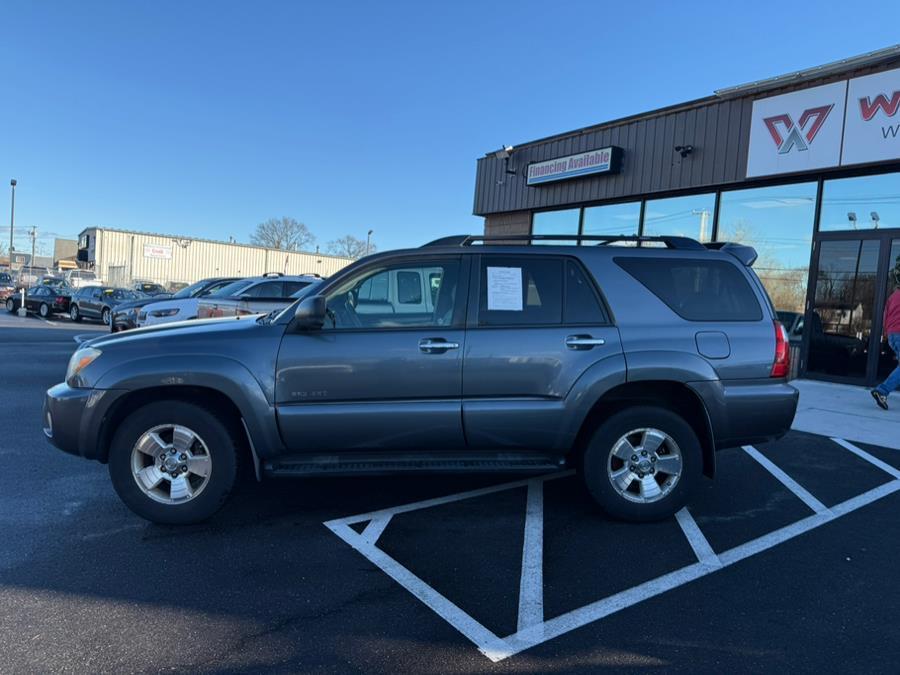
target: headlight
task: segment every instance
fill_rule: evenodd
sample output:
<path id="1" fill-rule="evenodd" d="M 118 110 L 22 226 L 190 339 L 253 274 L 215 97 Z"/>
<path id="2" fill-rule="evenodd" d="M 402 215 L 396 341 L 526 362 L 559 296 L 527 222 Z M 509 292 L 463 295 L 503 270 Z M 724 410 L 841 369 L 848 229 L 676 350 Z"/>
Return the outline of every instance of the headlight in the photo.
<path id="1" fill-rule="evenodd" d="M 163 309 L 151 311 L 149 315 L 156 317 L 168 317 L 176 315 L 179 311 L 179 308 L 171 308 L 169 309 Z"/>
<path id="2" fill-rule="evenodd" d="M 71 386 L 78 386 L 76 379 L 83 370 L 100 356 L 102 352 L 96 348 L 86 347 L 76 351 L 70 359 L 68 364 L 65 381 Z"/>

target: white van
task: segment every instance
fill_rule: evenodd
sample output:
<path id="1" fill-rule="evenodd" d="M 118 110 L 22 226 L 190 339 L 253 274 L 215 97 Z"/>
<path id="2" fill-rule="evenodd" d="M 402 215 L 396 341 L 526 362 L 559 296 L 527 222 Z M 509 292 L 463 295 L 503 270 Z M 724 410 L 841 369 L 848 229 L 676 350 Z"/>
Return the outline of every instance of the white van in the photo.
<path id="1" fill-rule="evenodd" d="M 76 289 L 91 286 L 102 286 L 103 284 L 93 271 L 77 269 L 68 271 L 65 276 L 66 281 L 68 285 Z"/>

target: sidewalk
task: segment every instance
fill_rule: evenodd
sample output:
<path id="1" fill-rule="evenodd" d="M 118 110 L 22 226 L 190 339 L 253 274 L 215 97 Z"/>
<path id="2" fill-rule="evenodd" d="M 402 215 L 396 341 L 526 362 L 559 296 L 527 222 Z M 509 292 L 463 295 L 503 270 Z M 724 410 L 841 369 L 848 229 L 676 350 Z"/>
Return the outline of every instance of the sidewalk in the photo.
<path id="1" fill-rule="evenodd" d="M 867 388 L 807 380 L 795 380 L 790 383 L 800 391 L 800 399 L 793 429 L 847 440 L 900 449 L 900 394 L 896 393 L 889 398 L 890 410 L 884 411 L 877 407 Z"/>

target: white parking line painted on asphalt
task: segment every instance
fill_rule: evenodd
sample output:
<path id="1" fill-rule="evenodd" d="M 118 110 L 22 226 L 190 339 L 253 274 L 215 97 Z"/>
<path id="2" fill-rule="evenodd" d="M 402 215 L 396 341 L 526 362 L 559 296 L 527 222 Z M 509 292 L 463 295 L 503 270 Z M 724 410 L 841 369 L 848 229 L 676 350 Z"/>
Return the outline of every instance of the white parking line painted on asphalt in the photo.
<path id="1" fill-rule="evenodd" d="M 543 603 L 543 481 L 538 479 L 529 481 L 528 486 L 521 575 L 520 582 L 518 616 L 517 626 L 519 631 L 544 622 Z"/>
<path id="2" fill-rule="evenodd" d="M 721 567 L 721 562 L 687 508 L 683 508 L 675 514 L 676 519 L 698 559 L 698 561 L 712 567 Z"/>
<path id="3" fill-rule="evenodd" d="M 889 474 L 895 478 L 900 479 L 900 470 L 886 463 L 860 448 L 845 440 L 837 438 L 832 438 L 831 440 L 841 446 Z"/>
<path id="4" fill-rule="evenodd" d="M 381 516 L 370 521 L 369 525 L 364 530 L 361 535 L 368 544 L 375 545 L 380 536 L 392 518 L 391 514 L 386 516 Z"/>
<path id="5" fill-rule="evenodd" d="M 816 512 L 803 519 L 716 555 L 687 508 L 676 514 L 677 521 L 698 558 L 697 562 L 548 620 L 535 623 L 522 618 L 523 585 L 530 587 L 524 593 L 530 603 L 540 594 L 542 615 L 543 582 L 538 593 L 535 574 L 526 574 L 525 566 L 536 567 L 533 559 L 537 534 L 527 532 L 543 519 L 526 515 L 526 543 L 523 549 L 523 569 L 520 584 L 520 613 L 517 633 L 504 637 L 498 636 L 368 540 L 365 535 L 372 523 L 360 535 L 348 525 L 369 521 L 378 521 L 382 532 L 391 515 L 420 509 L 525 486 L 529 486 L 528 510 L 536 511 L 539 498 L 532 495 L 532 481 L 542 482 L 574 473 L 567 472 L 514 482 L 329 521 L 324 524 L 338 536 L 396 581 L 473 643 L 490 660 L 496 662 L 639 603 L 681 586 L 760 553 L 848 514 L 900 490 L 900 472 L 860 449 L 837 439 L 832 440 L 898 478 L 834 506 L 829 509 L 775 465 L 753 448 L 744 449 L 764 466 L 799 498 Z M 538 609 L 533 605 L 526 610 L 527 616 L 535 616 Z"/>
<path id="6" fill-rule="evenodd" d="M 788 489 L 816 513 L 828 513 L 829 509 L 805 489 L 767 458 L 752 446 L 744 446 L 743 450 L 748 454 L 768 471 Z"/>

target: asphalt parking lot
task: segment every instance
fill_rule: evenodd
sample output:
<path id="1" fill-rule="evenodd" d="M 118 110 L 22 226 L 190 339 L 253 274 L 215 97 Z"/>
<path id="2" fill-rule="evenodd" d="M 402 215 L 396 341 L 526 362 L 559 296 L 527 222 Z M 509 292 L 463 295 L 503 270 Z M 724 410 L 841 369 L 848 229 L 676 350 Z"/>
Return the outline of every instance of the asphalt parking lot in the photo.
<path id="1" fill-rule="evenodd" d="M 115 497 L 104 466 L 68 456 L 48 446 L 40 431 L 42 391 L 61 379 L 77 334 L 101 329 L 4 315 L 0 319 L 3 376 L 0 383 L 0 672 L 592 672 L 614 668 L 637 671 L 737 672 L 772 670 L 894 672 L 899 651 L 900 452 L 794 432 L 775 444 L 721 452 L 717 480 L 706 484 L 689 510 L 666 522 L 642 526 L 610 522 L 597 512 L 575 476 L 528 477 L 512 476 L 282 480 L 247 486 L 210 523 L 181 529 L 151 525 L 132 515 Z"/>

